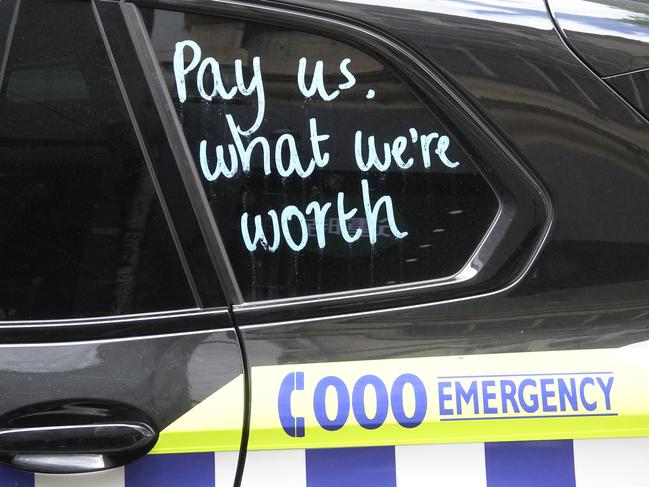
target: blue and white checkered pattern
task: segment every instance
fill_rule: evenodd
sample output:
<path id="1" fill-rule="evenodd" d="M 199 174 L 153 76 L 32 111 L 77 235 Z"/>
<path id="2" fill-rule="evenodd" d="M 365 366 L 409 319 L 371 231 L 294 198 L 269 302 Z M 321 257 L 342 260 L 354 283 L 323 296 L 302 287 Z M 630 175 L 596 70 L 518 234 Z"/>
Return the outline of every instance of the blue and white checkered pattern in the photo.
<path id="1" fill-rule="evenodd" d="M 455 487 L 609 487 L 614 484 L 629 487 L 649 486 L 649 438 L 633 439 L 537 441 L 526 442 L 350 448 L 309 450 L 249 451 L 243 483 L 243 487 L 359 487 L 407 487 L 432 486 Z M 172 455 L 150 455 L 124 468 L 100 473 L 62 476 L 30 474 L 6 468 L 0 469 L 0 487 L 231 487 L 237 459 L 235 452 Z"/>

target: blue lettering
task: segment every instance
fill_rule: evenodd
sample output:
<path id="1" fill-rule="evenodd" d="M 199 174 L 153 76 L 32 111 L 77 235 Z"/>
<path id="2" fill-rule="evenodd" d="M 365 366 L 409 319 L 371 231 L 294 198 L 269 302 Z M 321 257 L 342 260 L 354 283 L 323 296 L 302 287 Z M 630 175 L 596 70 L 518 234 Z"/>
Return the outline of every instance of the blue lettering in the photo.
<path id="1" fill-rule="evenodd" d="M 508 408 L 507 403 L 510 403 L 514 412 L 519 414 L 520 410 L 515 397 L 516 389 L 516 385 L 514 381 L 507 379 L 505 379 L 500 382 L 501 394 L 502 408 L 504 413 L 508 413 Z"/>
<path id="2" fill-rule="evenodd" d="M 518 400 L 522 407 L 525 412 L 532 413 L 537 411 L 539 406 L 537 394 L 530 394 L 531 403 L 527 403 L 525 400 L 524 392 L 527 387 L 536 387 L 536 381 L 533 379 L 525 379 L 521 381 L 520 386 L 518 392 Z"/>
<path id="3" fill-rule="evenodd" d="M 423 422 L 427 411 L 427 396 L 424 384 L 418 376 L 411 374 L 401 374 L 392 385 L 390 398 L 392 406 L 392 411 L 395 418 L 400 425 L 406 428 L 414 428 Z M 411 417 L 408 417 L 405 413 L 403 405 L 403 391 L 406 384 L 411 384 L 414 394 L 415 408 Z"/>
<path id="4" fill-rule="evenodd" d="M 545 378 L 540 380 L 541 395 L 543 412 L 557 412 L 557 406 L 548 404 L 548 398 L 555 397 L 556 393 L 547 389 L 547 386 L 554 384 L 554 379 Z"/>
<path id="5" fill-rule="evenodd" d="M 370 430 L 380 427 L 384 422 L 388 413 L 388 397 L 387 388 L 380 378 L 374 375 L 365 375 L 358 379 L 353 389 L 352 396 L 352 405 L 354 415 L 361 427 Z M 376 397 L 376 412 L 373 418 L 369 418 L 366 413 L 365 404 L 365 390 L 369 385 L 374 389 Z"/>
<path id="6" fill-rule="evenodd" d="M 321 427 L 329 431 L 336 431 L 343 427 L 348 418 L 350 409 L 350 402 L 349 393 L 345 384 L 341 379 L 335 376 L 328 376 L 320 380 L 316 386 L 314 393 L 313 406 L 316 418 Z M 334 419 L 329 419 L 326 410 L 326 394 L 329 387 L 334 388 L 337 396 L 337 413 Z"/>
<path id="7" fill-rule="evenodd" d="M 610 395 L 614 379 L 614 377 L 610 375 L 607 379 L 606 385 L 601 378 L 597 377 L 597 381 L 603 392 L 604 393 L 606 409 L 609 410 L 611 409 L 611 400 Z"/>
<path id="8" fill-rule="evenodd" d="M 292 437 L 304 437 L 305 433 L 305 421 L 304 417 L 294 417 L 291 410 L 291 399 L 293 391 L 300 390 L 304 390 L 304 372 L 291 372 L 285 376 L 280 386 L 278 397 L 278 411 L 281 425 L 285 433 Z"/>
<path id="9" fill-rule="evenodd" d="M 597 407 L 597 402 L 591 402 L 587 401 L 585 392 L 586 386 L 590 384 L 594 386 L 594 380 L 590 377 L 586 377 L 581 381 L 580 388 L 579 392 L 581 401 L 585 408 L 589 411 L 594 411 Z"/>
<path id="10" fill-rule="evenodd" d="M 443 382 L 438 382 L 438 395 L 440 415 L 454 415 L 454 409 L 447 409 L 445 405 L 446 402 L 452 399 L 452 395 L 444 392 L 444 389 L 448 388 L 452 385 L 450 381 Z"/>
<path id="11" fill-rule="evenodd" d="M 479 413 L 478 395 L 477 385 L 476 381 L 472 381 L 470 386 L 468 390 L 464 390 L 464 389 L 460 381 L 455 381 L 456 397 L 456 409 L 458 415 L 462 414 L 462 400 L 469 407 L 470 401 L 474 401 L 473 402 L 474 415 Z"/>
<path id="12" fill-rule="evenodd" d="M 491 407 L 489 401 L 496 398 L 496 394 L 493 392 L 488 392 L 489 387 L 495 387 L 495 381 L 491 380 L 486 380 L 482 382 L 483 409 L 484 414 L 494 414 L 498 412 L 498 409 L 495 407 Z"/>
<path id="13" fill-rule="evenodd" d="M 569 390 L 566 381 L 562 378 L 558 378 L 558 392 L 560 404 L 560 410 L 566 412 L 566 398 L 571 406 L 573 411 L 578 411 L 577 393 L 576 388 L 576 383 L 574 378 L 569 378 L 570 388 Z"/>

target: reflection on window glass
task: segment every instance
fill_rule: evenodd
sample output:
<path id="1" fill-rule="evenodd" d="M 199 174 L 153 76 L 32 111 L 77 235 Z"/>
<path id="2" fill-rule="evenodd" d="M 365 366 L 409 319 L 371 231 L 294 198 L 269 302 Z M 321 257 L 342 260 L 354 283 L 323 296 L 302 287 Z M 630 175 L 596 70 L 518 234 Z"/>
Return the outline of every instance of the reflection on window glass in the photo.
<path id="1" fill-rule="evenodd" d="M 281 298 L 382 286 L 447 277 L 459 271 L 465 265 L 498 212 L 498 200 L 440 114 L 431 113 L 387 66 L 354 48 L 326 37 L 261 24 L 164 10 L 143 10 L 158 60 L 236 274 L 247 300 Z"/>
<path id="2" fill-rule="evenodd" d="M 158 200 L 123 104 L 88 2 L 31 0 L 21 2 L 5 75 L 0 91 L 0 267 L 0 319 L 52 319 L 129 313 L 194 307 L 193 301 Z"/>

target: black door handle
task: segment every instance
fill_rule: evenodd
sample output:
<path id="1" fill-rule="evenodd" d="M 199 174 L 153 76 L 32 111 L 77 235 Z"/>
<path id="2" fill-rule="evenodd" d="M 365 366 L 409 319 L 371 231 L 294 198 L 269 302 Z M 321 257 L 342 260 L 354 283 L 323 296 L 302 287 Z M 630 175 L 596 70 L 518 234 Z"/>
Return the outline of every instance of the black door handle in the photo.
<path id="1" fill-rule="evenodd" d="M 132 407 L 117 402 L 78 401 L 47 403 L 17 410 L 0 418 L 0 463 L 25 470 L 44 473 L 82 473 L 118 467 L 136 459 L 145 454 L 153 447 L 158 437 L 156 430 L 142 412 Z"/>

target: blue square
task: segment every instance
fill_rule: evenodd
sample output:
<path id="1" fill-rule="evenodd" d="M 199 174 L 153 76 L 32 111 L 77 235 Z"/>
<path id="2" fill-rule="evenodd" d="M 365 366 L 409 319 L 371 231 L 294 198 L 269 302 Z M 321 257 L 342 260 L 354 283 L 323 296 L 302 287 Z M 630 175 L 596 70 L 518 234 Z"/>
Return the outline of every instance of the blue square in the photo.
<path id="1" fill-rule="evenodd" d="M 0 465 L 0 487 L 34 487 L 35 482 L 34 479 L 34 474 Z"/>
<path id="2" fill-rule="evenodd" d="M 306 450 L 306 467 L 307 487 L 396 487 L 395 453 L 393 447 L 369 447 L 365 448 L 347 448 Z"/>
<path id="3" fill-rule="evenodd" d="M 541 441 L 485 443 L 485 456 L 487 480 L 487 487 L 549 487 L 575 487 L 575 479 L 573 449 L 572 440 L 560 440 L 558 441 Z"/>
<path id="4" fill-rule="evenodd" d="M 214 453 L 209 453 L 149 455 L 126 466 L 125 471 L 125 487 L 215 487 L 215 472 Z"/>

